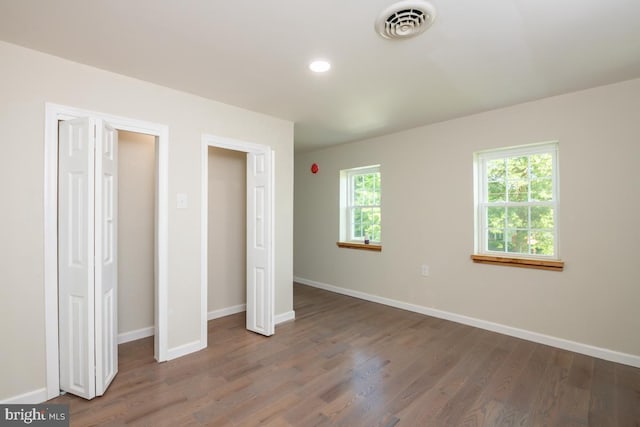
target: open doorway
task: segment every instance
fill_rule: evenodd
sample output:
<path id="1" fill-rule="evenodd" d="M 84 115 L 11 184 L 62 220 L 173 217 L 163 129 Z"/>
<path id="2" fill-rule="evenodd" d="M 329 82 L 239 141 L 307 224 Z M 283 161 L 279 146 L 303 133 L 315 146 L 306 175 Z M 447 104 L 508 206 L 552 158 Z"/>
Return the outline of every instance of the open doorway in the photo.
<path id="1" fill-rule="evenodd" d="M 209 275 L 216 273 L 209 270 L 209 198 L 209 152 L 210 146 L 243 153 L 233 155 L 245 157 L 245 193 L 246 199 L 245 212 L 246 236 L 244 243 L 246 252 L 245 263 L 236 266 L 245 268 L 246 312 L 246 329 L 267 336 L 273 335 L 275 331 L 274 306 L 275 293 L 274 264 L 274 152 L 269 146 L 210 135 L 203 135 L 201 155 L 201 198 L 202 202 L 201 209 L 201 342 L 207 346 L 208 297 Z M 239 303 L 235 309 L 241 311 Z M 216 241 L 216 237 L 212 235 L 211 240 Z M 236 259 L 241 259 L 241 255 L 236 255 Z"/>
<path id="2" fill-rule="evenodd" d="M 208 147 L 208 295 L 207 318 L 209 320 L 245 311 L 246 307 L 246 161 L 247 153 L 218 147 Z"/>
<path id="3" fill-rule="evenodd" d="M 167 202 L 168 162 L 168 127 L 161 125 L 48 103 L 46 107 L 45 130 L 45 292 L 47 395 L 48 399 L 58 396 L 60 389 L 60 364 L 58 320 L 59 316 L 58 301 L 59 285 L 58 250 L 59 235 L 58 224 L 59 193 L 58 166 L 59 144 L 58 121 L 75 121 L 85 118 L 92 122 L 108 124 L 115 132 L 125 131 L 149 135 L 155 144 L 153 165 L 155 172 L 153 190 L 155 194 L 153 213 L 154 222 L 153 275 L 154 284 L 153 305 L 154 320 L 153 324 L 154 346 L 154 357 L 159 361 L 167 360 L 168 347 L 167 342 L 167 232 L 168 206 Z M 87 175 L 92 177 L 91 161 Z M 97 211 L 102 212 L 101 205 L 96 205 Z M 96 241 L 96 248 L 101 248 L 100 242 Z M 92 138 L 89 130 L 85 137 Z M 95 200 L 103 200 L 97 194 Z M 87 218 L 93 218 L 91 211 Z M 82 144 L 73 146 L 74 150 Z M 96 353 L 101 350 L 96 346 Z M 96 136 L 96 141 L 102 140 Z M 88 295 L 89 300 L 93 297 Z"/>
<path id="4" fill-rule="evenodd" d="M 156 138 L 152 135 L 118 130 L 119 147 L 118 152 L 118 306 L 118 345 L 154 335 L 155 278 L 154 265 L 155 239 L 155 213 L 156 193 L 155 189 L 156 171 L 155 164 Z M 153 341 L 148 351 L 153 354 Z"/>

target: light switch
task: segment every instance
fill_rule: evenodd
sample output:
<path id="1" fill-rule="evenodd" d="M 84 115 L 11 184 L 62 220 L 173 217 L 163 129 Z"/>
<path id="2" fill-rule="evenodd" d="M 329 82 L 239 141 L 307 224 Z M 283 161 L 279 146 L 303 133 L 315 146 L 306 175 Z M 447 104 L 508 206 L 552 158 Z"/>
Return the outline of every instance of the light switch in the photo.
<path id="1" fill-rule="evenodd" d="M 177 208 L 180 209 L 186 209 L 188 206 L 188 198 L 186 193 L 177 193 Z"/>

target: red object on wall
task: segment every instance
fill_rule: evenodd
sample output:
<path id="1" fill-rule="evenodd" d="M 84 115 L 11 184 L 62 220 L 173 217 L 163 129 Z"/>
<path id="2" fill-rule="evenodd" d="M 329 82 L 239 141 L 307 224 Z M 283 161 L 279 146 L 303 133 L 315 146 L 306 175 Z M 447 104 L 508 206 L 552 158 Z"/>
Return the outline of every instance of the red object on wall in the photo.
<path id="1" fill-rule="evenodd" d="M 314 162 L 311 166 L 311 171 L 314 175 L 315 174 L 319 171 L 319 166 L 315 163 Z"/>

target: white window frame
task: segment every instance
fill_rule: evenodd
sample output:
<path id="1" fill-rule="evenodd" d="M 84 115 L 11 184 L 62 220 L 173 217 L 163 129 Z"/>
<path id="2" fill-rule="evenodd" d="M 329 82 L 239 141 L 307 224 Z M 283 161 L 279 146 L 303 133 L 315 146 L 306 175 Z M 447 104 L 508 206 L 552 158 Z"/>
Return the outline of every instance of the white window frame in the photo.
<path id="1" fill-rule="evenodd" d="M 380 164 L 360 167 L 342 170 L 340 172 L 340 241 L 349 242 L 363 243 L 365 239 L 358 239 L 354 238 L 353 233 L 351 217 L 352 210 L 356 208 L 379 208 L 382 213 L 382 203 L 381 199 L 382 189 L 382 177 Z M 380 188 L 380 204 L 376 205 L 359 205 L 357 206 L 352 204 L 353 196 L 353 181 L 355 176 L 367 174 L 376 173 L 380 174 L 381 181 Z M 378 245 L 381 244 L 382 236 L 382 223 L 381 225 L 380 240 L 376 240 L 370 239 L 370 243 Z"/>
<path id="2" fill-rule="evenodd" d="M 512 258 L 525 258 L 559 260 L 559 210 L 560 206 L 559 191 L 559 166 L 558 162 L 559 156 L 558 151 L 559 145 L 557 141 L 477 152 L 474 154 L 475 214 L 475 253 L 483 255 L 500 256 Z M 487 232 L 487 207 L 493 206 L 518 207 L 533 207 L 537 206 L 552 207 L 554 215 L 554 246 L 553 255 L 543 255 L 512 252 L 492 251 L 488 249 Z M 549 153 L 552 157 L 552 201 L 536 202 L 488 202 L 487 162 L 491 160 L 522 156 L 528 156 L 543 153 Z M 527 230 L 531 230 L 530 223 Z"/>

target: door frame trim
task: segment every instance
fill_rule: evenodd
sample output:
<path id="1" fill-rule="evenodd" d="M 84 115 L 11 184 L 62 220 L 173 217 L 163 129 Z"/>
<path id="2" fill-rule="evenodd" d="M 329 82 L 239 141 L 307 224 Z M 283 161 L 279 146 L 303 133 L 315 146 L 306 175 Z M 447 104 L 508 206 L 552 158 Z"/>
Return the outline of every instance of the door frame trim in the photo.
<path id="1" fill-rule="evenodd" d="M 168 267 L 168 126 L 160 124 L 117 116 L 51 103 L 45 103 L 44 161 L 44 277 L 46 380 L 47 399 L 52 399 L 59 395 L 58 296 L 58 233 L 57 229 L 58 215 L 58 121 L 68 119 L 83 117 L 92 117 L 101 119 L 109 123 L 116 129 L 152 135 L 157 138 L 156 177 L 156 231 L 155 266 L 156 271 L 155 286 L 155 344 L 154 357 L 159 362 L 167 360 L 168 346 Z"/>
<path id="2" fill-rule="evenodd" d="M 271 173 L 269 177 L 272 191 L 270 205 L 266 207 L 271 213 L 271 222 L 265 226 L 270 227 L 271 235 L 271 241 L 268 247 L 269 253 L 268 260 L 271 276 L 269 281 L 271 300 L 267 303 L 271 305 L 270 310 L 272 317 L 272 324 L 275 324 L 275 253 L 274 246 L 275 238 L 274 234 L 275 228 L 275 181 L 274 152 L 270 146 L 224 137 L 208 134 L 202 134 L 201 157 L 201 285 L 201 338 L 202 348 L 207 347 L 208 269 L 208 181 L 209 177 L 208 158 L 208 147 L 214 147 L 249 153 L 260 154 L 271 153 Z"/>

